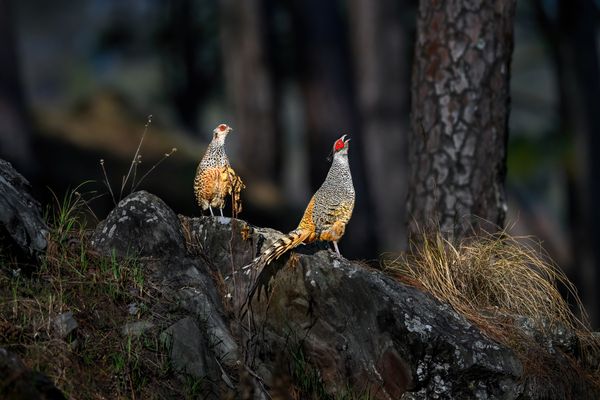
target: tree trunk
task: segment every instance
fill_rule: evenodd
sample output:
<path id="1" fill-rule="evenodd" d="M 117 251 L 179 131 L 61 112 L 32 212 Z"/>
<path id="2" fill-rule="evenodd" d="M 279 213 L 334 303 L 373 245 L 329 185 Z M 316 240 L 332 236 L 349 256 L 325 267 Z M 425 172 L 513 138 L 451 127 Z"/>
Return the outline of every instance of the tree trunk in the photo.
<path id="1" fill-rule="evenodd" d="M 367 184 L 364 156 L 364 137 L 358 130 L 359 122 L 354 92 L 352 73 L 352 61 L 350 57 L 347 40 L 344 34 L 347 30 L 341 15 L 338 3 L 332 1 L 306 0 L 292 1 L 291 12 L 293 17 L 294 31 L 299 53 L 297 64 L 303 68 L 298 71 L 304 99 L 309 147 L 310 184 L 313 192 L 321 185 L 327 173 L 330 164 L 326 159 L 332 148 L 334 141 L 343 134 L 349 134 L 352 140 L 350 146 L 350 161 L 357 197 L 353 217 L 347 228 L 341 247 L 344 254 L 350 257 L 375 257 L 377 252 L 377 243 L 376 228 L 372 215 L 373 208 Z"/>
<path id="2" fill-rule="evenodd" d="M 410 1 L 379 0 L 351 0 L 349 6 L 358 89 L 359 107 L 362 118 L 362 128 L 363 136 L 369 139 L 364 142 L 365 157 L 369 186 L 377 205 L 374 209 L 374 222 L 378 228 L 377 233 L 381 249 L 385 251 L 399 250 L 406 243 L 406 209 L 402 206 L 406 201 L 408 182 L 408 155 L 407 146 L 409 103 L 409 65 L 408 42 L 409 30 L 402 22 L 402 15 L 407 13 Z"/>
<path id="3" fill-rule="evenodd" d="M 503 225 L 506 209 L 504 182 L 506 171 L 506 149 L 509 107 L 509 77 L 513 40 L 513 24 L 516 0 L 467 1 L 440 2 L 435 0 L 421 0 L 418 14 L 417 37 L 413 70 L 411 129 L 409 140 L 410 186 L 408 203 L 409 235 L 416 238 L 419 233 L 431 226 L 438 228 L 448 237 L 458 239 L 473 230 L 493 230 Z"/>
<path id="4" fill-rule="evenodd" d="M 241 163 L 256 177 L 272 181 L 278 179 L 277 156 L 280 142 L 277 137 L 275 127 L 274 92 L 267 61 L 265 30 L 264 5 L 262 0 L 248 0 L 240 2 L 232 0 L 221 0 L 222 22 L 221 29 L 223 60 L 227 93 L 233 107 L 234 120 L 232 127 L 241 133 L 238 137 Z"/>
<path id="5" fill-rule="evenodd" d="M 34 169 L 31 148 L 30 127 L 28 121 L 28 113 L 26 108 L 24 94 L 20 78 L 16 39 L 14 28 L 14 18 L 10 0 L 0 0 L 0 60 L 3 60 L 0 64 L 0 157 L 10 161 L 19 169 L 27 174 Z"/>

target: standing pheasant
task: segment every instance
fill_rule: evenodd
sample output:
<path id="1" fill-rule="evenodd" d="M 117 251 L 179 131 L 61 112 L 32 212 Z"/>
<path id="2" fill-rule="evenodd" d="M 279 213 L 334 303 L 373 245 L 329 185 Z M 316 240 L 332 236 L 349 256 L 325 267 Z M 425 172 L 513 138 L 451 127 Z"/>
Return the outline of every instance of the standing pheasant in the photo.
<path id="1" fill-rule="evenodd" d="M 309 243 L 317 240 L 333 242 L 336 253 L 340 255 L 337 243 L 344 234 L 345 228 L 351 217 L 355 201 L 355 192 L 349 167 L 348 152 L 350 138 L 346 140 L 346 134 L 334 142 L 333 151 L 333 161 L 327 176 L 323 184 L 312 197 L 297 228 L 274 242 L 261 253 L 251 264 L 260 267 L 265 266 L 285 253 L 303 243 Z"/>
<path id="2" fill-rule="evenodd" d="M 225 198 L 228 194 L 232 196 L 232 216 L 235 217 L 242 209 L 240 193 L 245 186 L 240 178 L 231 167 L 224 148 L 224 142 L 226 137 L 232 129 L 227 124 L 220 124 L 213 130 L 213 138 L 208 147 L 205 154 L 198 167 L 194 181 L 194 191 L 198 204 L 204 210 L 209 209 L 212 216 L 214 216 L 213 207 L 219 208 L 222 217 L 223 215 L 223 210 L 225 202 Z"/>

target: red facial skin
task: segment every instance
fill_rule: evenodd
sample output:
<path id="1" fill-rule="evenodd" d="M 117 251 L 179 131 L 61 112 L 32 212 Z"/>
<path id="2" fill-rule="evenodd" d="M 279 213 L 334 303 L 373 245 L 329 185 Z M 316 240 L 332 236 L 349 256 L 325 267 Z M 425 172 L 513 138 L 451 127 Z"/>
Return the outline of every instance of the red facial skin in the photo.
<path id="1" fill-rule="evenodd" d="M 220 126 L 219 124 L 219 130 L 221 131 L 225 131 L 227 127 L 225 124 L 221 124 Z"/>
<path id="2" fill-rule="evenodd" d="M 342 139 L 338 139 L 335 143 L 334 147 L 334 151 L 336 152 L 344 148 L 345 144 L 343 140 Z"/>

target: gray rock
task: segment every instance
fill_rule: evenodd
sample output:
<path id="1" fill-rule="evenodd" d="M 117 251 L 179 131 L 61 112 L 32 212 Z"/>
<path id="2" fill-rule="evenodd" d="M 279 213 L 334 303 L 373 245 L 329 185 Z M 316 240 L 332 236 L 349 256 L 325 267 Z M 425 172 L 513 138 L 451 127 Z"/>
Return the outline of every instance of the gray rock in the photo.
<path id="1" fill-rule="evenodd" d="M 165 330 L 161 335 L 161 339 L 170 350 L 170 354 L 173 365 L 176 369 L 184 372 L 198 378 L 203 378 L 211 375 L 211 370 L 215 370 L 214 360 L 212 360 L 208 351 L 208 344 L 205 336 L 198 327 L 197 323 L 190 317 L 186 317 L 177 322 Z"/>
<path id="2" fill-rule="evenodd" d="M 537 342 L 546 348 L 547 351 L 552 354 L 561 351 L 571 355 L 576 355 L 578 348 L 578 339 L 575 333 L 568 329 L 564 326 L 555 324 L 551 325 L 546 322 L 544 324 L 545 331 L 541 332 L 539 328 L 537 328 L 535 323 L 531 318 L 522 316 L 517 318 L 516 324 L 524 334 L 532 338 Z"/>
<path id="3" fill-rule="evenodd" d="M 487 338 L 463 318 L 449 308 L 414 288 L 402 285 L 381 273 L 344 260 L 334 260 L 328 251 L 321 251 L 311 256 L 301 255 L 295 267 L 286 266 L 273 277 L 273 288 L 269 294 L 253 299 L 252 310 L 256 325 L 264 327 L 267 333 L 264 346 L 281 351 L 286 350 L 285 335 L 290 331 L 302 344 L 303 350 L 319 369 L 331 393 L 342 393 L 347 386 L 378 388 L 378 398 L 397 399 L 406 391 L 421 392 L 423 398 L 475 398 L 475 392 L 483 387 L 490 398 L 516 399 L 519 393 L 519 379 L 523 369 L 513 353 Z"/>
<path id="4" fill-rule="evenodd" d="M 78 327 L 78 323 L 74 318 L 73 313 L 71 311 L 60 314 L 54 318 L 53 323 L 54 332 L 57 337 L 63 339 L 67 337 L 71 333 Z"/>
<path id="5" fill-rule="evenodd" d="M 150 329 L 155 326 L 151 321 L 145 320 L 141 320 L 139 321 L 131 322 L 124 325 L 121 329 L 121 334 L 124 336 L 132 336 L 136 337 L 140 336 Z"/>
<path id="6" fill-rule="evenodd" d="M 136 303 L 129 303 L 128 306 L 127 310 L 128 314 L 132 315 L 136 315 L 140 310 L 138 304 Z"/>
<path id="7" fill-rule="evenodd" d="M 124 257 L 129 256 L 166 257 L 183 256 L 185 252 L 185 246 L 181 226 L 175 213 L 159 198 L 145 191 L 140 191 L 132 194 L 121 201 L 105 220 L 101 222 L 92 234 L 91 243 L 93 248 L 102 254 L 110 256 L 114 251 L 117 256 Z"/>
<path id="8" fill-rule="evenodd" d="M 8 400 L 65 400 L 65 396 L 61 392 L 48 377 L 38 372 L 28 369 L 16 355 L 0 347 L 0 398 Z"/>
<path id="9" fill-rule="evenodd" d="M 240 333 L 239 342 L 244 343 L 245 359 L 255 360 L 249 366 L 271 386 L 285 370 L 281 366 L 292 345 L 299 344 L 312 366 L 317 368 L 328 392 L 342 395 L 349 387 L 361 391 L 369 387 L 374 398 L 387 399 L 477 399 L 527 399 L 600 398 L 598 390 L 575 371 L 569 361 L 558 352 L 554 355 L 548 353 L 553 365 L 573 371 L 562 379 L 551 381 L 530 371 L 528 375 L 512 350 L 492 340 L 446 304 L 442 304 L 427 294 L 399 282 L 362 264 L 334 257 L 332 253 L 311 245 L 298 248 L 295 256 L 286 255 L 261 272 L 250 270 L 250 275 L 240 272 L 266 243 L 278 237 L 280 233 L 249 227 L 244 221 L 232 220 L 228 225 L 207 217 L 191 219 L 180 217 L 191 233 L 190 252 L 196 252 L 213 274 L 225 277 L 224 300 L 226 307 L 236 310 L 242 308 L 255 279 L 258 285 L 245 317 L 235 321 L 242 325 L 234 330 Z M 541 341 L 554 343 L 556 348 L 573 348 L 572 334 L 560 331 Z"/>
<path id="10" fill-rule="evenodd" d="M 208 341 L 203 330 L 199 329 L 198 325 L 191 317 L 186 317 L 177 322 L 164 331 L 161 335 L 161 340 L 170 351 L 170 357 L 173 367 L 180 373 L 200 379 L 202 393 L 200 398 L 217 399 L 218 388 L 216 383 L 219 382 L 220 375 L 219 373 L 220 369 L 215 359 L 210 350 Z"/>
<path id="11" fill-rule="evenodd" d="M 228 322 L 224 317 L 225 312 L 222 305 L 221 297 L 216 289 L 214 280 L 210 276 L 206 267 L 203 267 L 201 263 L 188 259 L 179 259 L 175 258 L 166 263 L 157 263 L 157 274 L 163 278 L 163 287 L 171 293 L 175 294 L 182 311 L 186 313 L 202 323 L 203 331 L 208 341 L 211 351 L 219 362 L 228 367 L 236 368 L 239 358 L 238 346 L 230 331 Z"/>
<path id="12" fill-rule="evenodd" d="M 46 249 L 48 229 L 43 219 L 39 203 L 34 199 L 30 193 L 30 185 L 28 181 L 14 169 L 9 162 L 0 159 L 0 222 L 17 245 L 26 253 L 32 255 L 42 252 Z"/>
<path id="13" fill-rule="evenodd" d="M 323 244 L 302 246 L 262 270 L 242 270 L 264 246 L 282 234 L 273 230 L 253 228 L 242 220 L 206 217 L 178 219 L 158 198 L 140 191 L 124 200 L 94 234 L 94 246 L 107 254 L 115 247 L 120 256 L 132 250 L 149 257 L 145 269 L 155 285 L 171 303 L 171 314 L 184 316 L 162 334 L 163 339 L 170 344 L 172 364 L 184 373 L 203 378 L 212 385 L 246 379 L 254 396 L 265 396 L 262 387 L 276 388 L 277 382 L 285 382 L 292 349 L 301 349 L 307 360 L 306 368 L 317 368 L 328 393 L 342 396 L 351 388 L 358 392 L 369 389 L 374 399 L 390 399 L 525 399 L 599 398 L 599 393 L 584 377 L 571 373 L 551 384 L 543 376 L 525 372 L 519 358 L 508 348 L 491 339 L 447 305 L 412 287 L 403 284 L 363 264 L 336 257 Z M 548 337 L 535 338 L 540 344 L 551 343 L 556 352 L 547 356 L 561 371 L 572 366 L 562 353 L 576 346 L 571 333 L 561 331 Z M 217 393 L 216 386 L 209 393 Z"/>

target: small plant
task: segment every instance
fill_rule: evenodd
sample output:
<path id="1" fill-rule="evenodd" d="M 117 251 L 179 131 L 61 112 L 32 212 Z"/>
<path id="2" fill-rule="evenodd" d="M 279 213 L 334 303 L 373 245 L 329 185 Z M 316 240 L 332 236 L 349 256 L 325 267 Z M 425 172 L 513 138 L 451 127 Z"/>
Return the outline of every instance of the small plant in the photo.
<path id="1" fill-rule="evenodd" d="M 135 285 L 139 292 L 140 297 L 143 293 L 144 289 L 144 282 L 145 280 L 143 271 L 140 264 L 134 260 L 133 259 L 132 264 L 132 265 L 130 269 L 131 275 L 131 277 Z"/>
<path id="2" fill-rule="evenodd" d="M 120 282 L 121 278 L 120 262 L 118 261 L 116 257 L 116 253 L 113 249 L 110 261 L 111 271 L 116 282 Z"/>
<path id="3" fill-rule="evenodd" d="M 111 354 L 110 359 L 111 359 L 114 372 L 115 376 L 121 374 L 125 371 L 126 361 L 125 355 L 121 352 L 118 352 Z"/>
<path id="4" fill-rule="evenodd" d="M 303 349 L 301 343 L 299 343 L 292 347 L 290 353 L 290 372 L 292 380 L 302 394 L 308 398 L 317 400 L 318 399 L 328 399 L 333 400 L 333 397 L 326 392 L 319 370 L 309 363 L 306 357 Z"/>
<path id="5" fill-rule="evenodd" d="M 174 146 L 170 151 L 166 153 L 137 180 L 138 168 L 142 161 L 141 147 L 152 123 L 152 115 L 149 115 L 137 148 L 133 156 L 128 170 L 126 174 L 122 176 L 120 188 L 118 192 L 114 191 L 108 177 L 104 159 L 100 159 L 100 164 L 103 175 L 103 182 L 108 191 L 115 206 L 126 195 L 134 192 L 149 174 L 165 160 L 178 151 Z"/>
<path id="6" fill-rule="evenodd" d="M 197 398 L 201 396 L 203 391 L 204 385 L 204 380 L 188 374 L 185 374 L 185 392 L 188 398 Z"/>
<path id="7" fill-rule="evenodd" d="M 81 190 L 86 186 L 94 181 L 85 181 L 71 190 L 68 190 L 61 200 L 56 193 L 50 189 L 52 195 L 55 203 L 53 209 L 47 209 L 45 218 L 51 229 L 50 235 L 54 242 L 59 243 L 64 243 L 69 236 L 75 233 L 80 234 L 84 231 L 86 224 L 85 213 L 89 214 L 95 217 L 95 215 L 89 206 L 89 202 L 95 198 L 86 199 L 87 195 L 95 196 L 95 192 L 88 192 L 82 195 Z"/>

